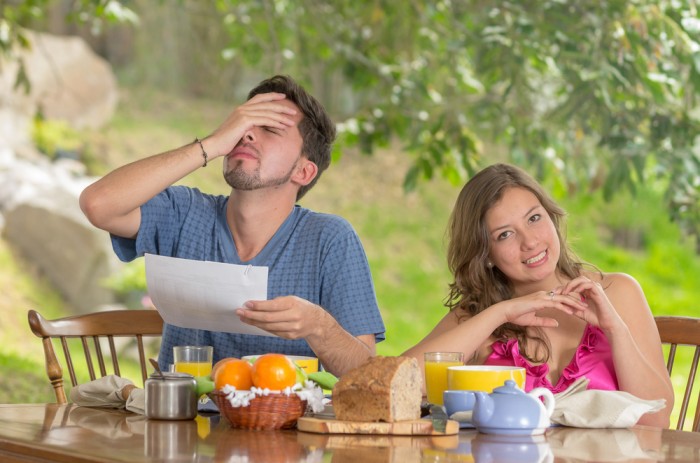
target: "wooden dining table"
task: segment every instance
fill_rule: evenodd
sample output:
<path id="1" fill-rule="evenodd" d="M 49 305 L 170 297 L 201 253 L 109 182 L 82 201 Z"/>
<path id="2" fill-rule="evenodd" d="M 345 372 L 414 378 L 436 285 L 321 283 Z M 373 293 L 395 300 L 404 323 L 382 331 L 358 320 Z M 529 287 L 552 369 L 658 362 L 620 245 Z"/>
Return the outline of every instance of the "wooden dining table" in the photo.
<path id="1" fill-rule="evenodd" d="M 314 463 L 335 463 L 490 462 L 700 462 L 700 433 L 686 432 L 640 426 L 627 429 L 584 429 L 552 426 L 544 435 L 533 437 L 499 436 L 479 433 L 472 429 L 463 429 L 452 435 L 403 436 L 347 434 L 318 434 L 294 430 L 272 431 L 257 431 L 232 428 L 226 419 L 217 414 L 199 414 L 195 420 L 177 421 L 149 420 L 142 416 L 121 410 L 82 407 L 71 404 L 0 404 L 0 461 L 10 463 L 23 462 L 68 462 L 72 463 L 101 462 L 139 462 Z"/>

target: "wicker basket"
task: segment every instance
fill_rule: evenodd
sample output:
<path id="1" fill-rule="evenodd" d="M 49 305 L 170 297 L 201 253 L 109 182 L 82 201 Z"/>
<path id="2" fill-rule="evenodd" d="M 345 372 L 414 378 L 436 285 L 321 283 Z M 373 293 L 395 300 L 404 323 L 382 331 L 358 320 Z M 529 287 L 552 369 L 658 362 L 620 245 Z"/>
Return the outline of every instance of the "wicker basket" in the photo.
<path id="1" fill-rule="evenodd" d="M 258 430 L 269 430 L 294 428 L 298 418 L 302 416 L 306 409 L 307 402 L 302 400 L 296 395 L 272 394 L 253 398 L 247 407 L 232 407 L 225 394 L 218 390 L 214 390 L 209 394 L 223 416 L 230 422 L 233 427 Z"/>

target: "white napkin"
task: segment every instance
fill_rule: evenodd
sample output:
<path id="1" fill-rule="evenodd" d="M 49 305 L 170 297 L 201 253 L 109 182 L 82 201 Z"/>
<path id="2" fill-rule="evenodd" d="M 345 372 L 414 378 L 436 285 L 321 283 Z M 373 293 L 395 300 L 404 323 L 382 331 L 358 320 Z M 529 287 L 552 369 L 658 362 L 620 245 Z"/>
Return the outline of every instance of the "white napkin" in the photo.
<path id="1" fill-rule="evenodd" d="M 122 395 L 122 390 L 127 386 L 133 386 L 132 381 L 115 375 L 110 375 L 73 387 L 70 393 L 70 398 L 72 402 L 80 406 L 126 409 L 135 413 L 144 414 L 145 410 L 145 395 L 143 389 L 135 388 L 131 390 L 128 399 L 124 399 Z"/>
<path id="2" fill-rule="evenodd" d="M 131 392 L 126 402 L 125 407 L 128 411 L 139 414 L 145 414 L 145 390 L 138 388 L 134 388 Z"/>
<path id="3" fill-rule="evenodd" d="M 550 420 L 554 423 L 562 425 L 583 428 L 626 428 L 635 425 L 642 415 L 659 411 L 665 407 L 666 399 L 650 400 L 641 399 L 624 391 L 592 390 L 586 390 L 589 380 L 583 376 L 577 380 L 566 390 L 555 395 L 555 407 Z"/>

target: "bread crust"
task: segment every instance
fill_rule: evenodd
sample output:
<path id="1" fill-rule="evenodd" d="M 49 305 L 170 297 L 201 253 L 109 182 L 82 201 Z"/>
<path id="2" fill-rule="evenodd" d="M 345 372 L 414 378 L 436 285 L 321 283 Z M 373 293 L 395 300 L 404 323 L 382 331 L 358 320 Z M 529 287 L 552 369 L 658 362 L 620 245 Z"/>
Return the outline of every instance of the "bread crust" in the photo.
<path id="1" fill-rule="evenodd" d="M 332 395 L 333 408 L 337 419 L 347 421 L 379 421 L 390 422 L 419 419 L 422 396 L 422 376 L 416 358 L 403 356 L 393 357 L 375 356 L 364 364 L 345 374 L 334 387 Z"/>

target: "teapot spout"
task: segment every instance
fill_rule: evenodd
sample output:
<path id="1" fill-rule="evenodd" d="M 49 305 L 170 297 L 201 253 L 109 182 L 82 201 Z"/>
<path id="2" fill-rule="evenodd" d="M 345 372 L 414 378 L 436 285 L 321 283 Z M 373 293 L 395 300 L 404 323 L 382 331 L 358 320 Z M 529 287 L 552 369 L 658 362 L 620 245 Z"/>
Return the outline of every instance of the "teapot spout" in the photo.
<path id="1" fill-rule="evenodd" d="M 472 415 L 472 423 L 477 427 L 487 425 L 494 413 L 495 406 L 493 398 L 485 392 L 481 391 L 475 391 L 475 403 Z"/>

